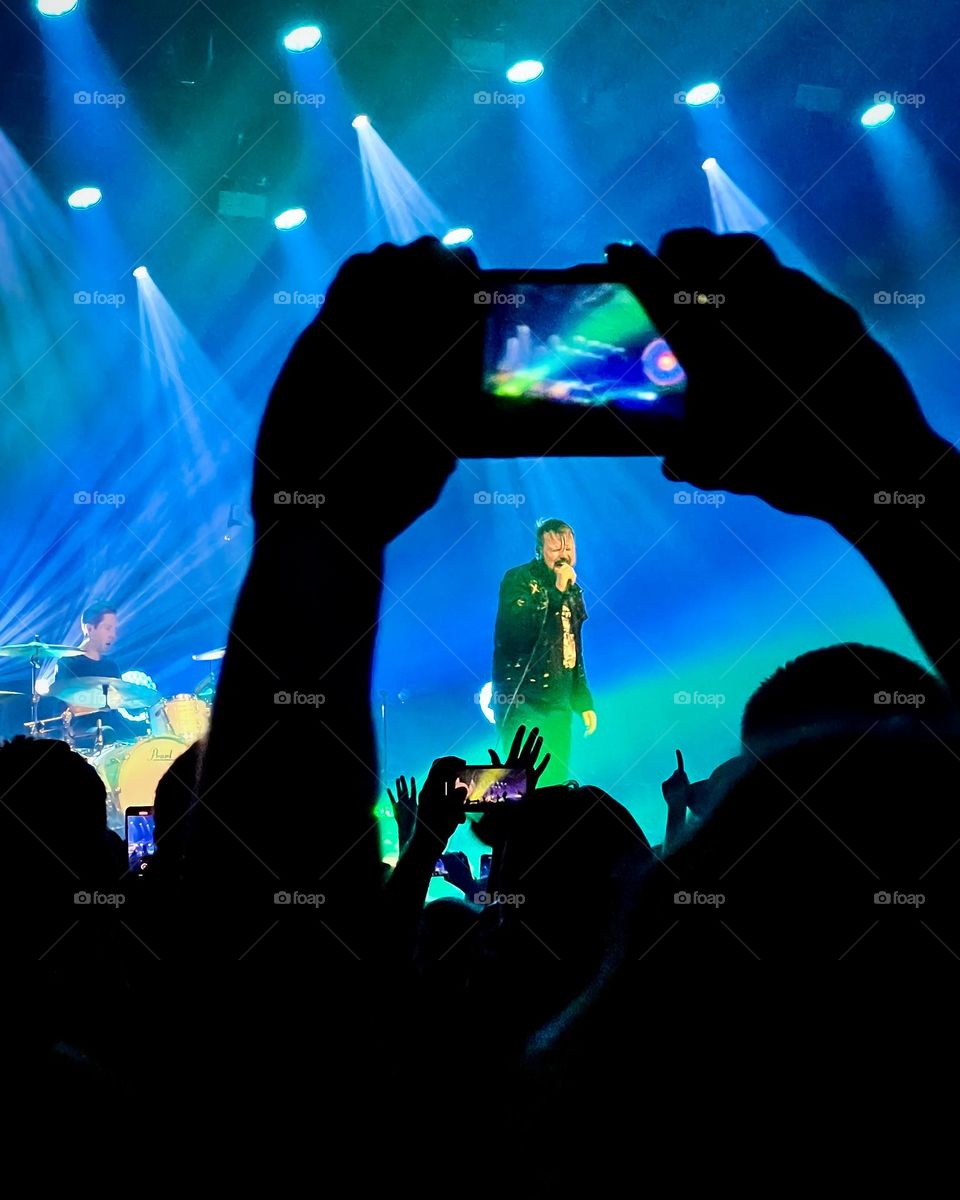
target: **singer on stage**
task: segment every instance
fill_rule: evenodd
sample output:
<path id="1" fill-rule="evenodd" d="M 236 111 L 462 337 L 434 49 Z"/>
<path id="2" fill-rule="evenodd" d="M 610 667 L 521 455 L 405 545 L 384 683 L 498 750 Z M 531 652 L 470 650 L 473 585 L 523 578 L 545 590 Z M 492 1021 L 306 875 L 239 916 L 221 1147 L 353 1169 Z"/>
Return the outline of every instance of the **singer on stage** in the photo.
<path id="1" fill-rule="evenodd" d="M 539 726 L 552 760 L 541 783 L 560 782 L 570 777 L 571 729 L 573 713 L 580 714 L 588 736 L 596 730 L 597 719 L 584 668 L 581 631 L 586 615 L 582 591 L 576 581 L 576 548 L 573 528 L 558 518 L 538 522 L 535 559 L 507 571 L 501 583 L 495 631 L 493 674 L 493 705 L 504 748 L 508 747 L 518 725 Z"/>

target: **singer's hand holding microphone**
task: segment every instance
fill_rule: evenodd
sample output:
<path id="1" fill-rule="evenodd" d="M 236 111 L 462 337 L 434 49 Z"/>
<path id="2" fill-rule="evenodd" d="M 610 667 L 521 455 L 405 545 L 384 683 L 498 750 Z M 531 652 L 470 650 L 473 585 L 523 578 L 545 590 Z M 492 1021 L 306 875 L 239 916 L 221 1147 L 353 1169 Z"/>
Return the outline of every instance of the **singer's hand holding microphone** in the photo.
<path id="1" fill-rule="evenodd" d="M 556 587 L 562 593 L 567 591 L 568 587 L 576 583 L 576 574 L 572 565 L 562 559 L 557 561 L 553 569 L 556 577 Z"/>

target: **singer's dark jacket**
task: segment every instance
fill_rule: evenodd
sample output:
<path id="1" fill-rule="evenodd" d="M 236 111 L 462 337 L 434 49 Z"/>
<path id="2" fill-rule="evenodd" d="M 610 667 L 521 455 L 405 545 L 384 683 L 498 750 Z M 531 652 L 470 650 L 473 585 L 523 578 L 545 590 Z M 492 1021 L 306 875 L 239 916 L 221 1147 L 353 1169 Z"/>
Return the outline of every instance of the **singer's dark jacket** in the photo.
<path id="1" fill-rule="evenodd" d="M 582 713 L 593 709 L 593 698 L 587 684 L 583 659 L 581 629 L 587 615 L 580 586 L 570 585 L 565 594 L 556 589 L 554 572 L 537 558 L 529 563 L 510 569 L 501 582 L 495 632 L 493 671 L 493 704 L 498 720 L 505 716 L 515 693 L 524 698 L 516 707 L 515 715 L 521 715 L 525 704 Z M 561 605 L 568 603 L 576 649 L 576 666 L 564 669 Z"/>

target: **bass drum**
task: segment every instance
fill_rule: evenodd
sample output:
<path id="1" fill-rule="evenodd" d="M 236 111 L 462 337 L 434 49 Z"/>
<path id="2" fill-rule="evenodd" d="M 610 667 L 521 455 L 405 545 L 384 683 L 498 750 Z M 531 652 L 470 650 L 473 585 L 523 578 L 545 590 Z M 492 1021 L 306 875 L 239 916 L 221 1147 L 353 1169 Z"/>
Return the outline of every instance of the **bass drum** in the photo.
<path id="1" fill-rule="evenodd" d="M 150 806 L 154 805 L 156 787 L 171 763 L 188 749 L 188 743 L 177 738 L 163 736 L 144 738 L 132 745 L 113 745 L 88 759 L 101 777 L 107 790 L 108 825 L 116 832 L 125 837 L 125 812 L 129 806 Z"/>

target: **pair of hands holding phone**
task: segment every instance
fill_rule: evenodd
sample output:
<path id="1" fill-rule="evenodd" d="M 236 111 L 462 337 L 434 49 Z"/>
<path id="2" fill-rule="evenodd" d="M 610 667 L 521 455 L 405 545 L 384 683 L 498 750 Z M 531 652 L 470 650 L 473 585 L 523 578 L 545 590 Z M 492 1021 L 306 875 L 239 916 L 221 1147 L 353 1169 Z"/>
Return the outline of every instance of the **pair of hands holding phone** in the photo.
<path id="1" fill-rule="evenodd" d="M 749 234 L 718 235 L 694 228 L 666 235 L 655 256 L 639 246 L 611 245 L 606 252 L 611 275 L 631 288 L 676 354 L 687 376 L 684 416 L 664 457 L 664 473 L 700 488 L 756 495 L 782 511 L 819 517 L 835 524 L 849 519 L 852 509 L 873 516 L 876 491 L 906 490 L 947 446 L 927 425 L 898 365 L 869 335 L 855 310 L 802 273 L 783 267 L 766 244 Z M 478 396 L 484 311 L 472 299 L 482 277 L 470 250 L 449 251 L 432 238 L 404 247 L 386 246 L 349 260 L 340 271 L 317 318 L 300 338 L 274 388 L 261 431 L 255 480 L 255 510 L 277 487 L 304 485 L 326 493 L 322 516 L 336 528 L 384 545 L 433 504 L 456 462 L 448 435 L 451 410 L 462 409 L 464 421 L 483 422 Z M 725 297 L 722 305 L 677 302 L 680 293 Z M 302 519 L 301 511 L 269 509 L 270 518 Z M 637 448 L 626 437 L 624 453 Z"/>

